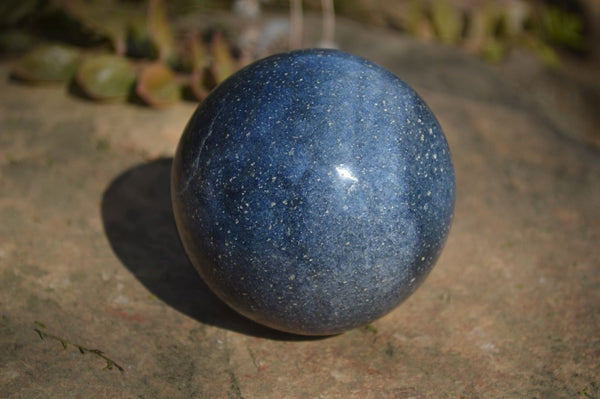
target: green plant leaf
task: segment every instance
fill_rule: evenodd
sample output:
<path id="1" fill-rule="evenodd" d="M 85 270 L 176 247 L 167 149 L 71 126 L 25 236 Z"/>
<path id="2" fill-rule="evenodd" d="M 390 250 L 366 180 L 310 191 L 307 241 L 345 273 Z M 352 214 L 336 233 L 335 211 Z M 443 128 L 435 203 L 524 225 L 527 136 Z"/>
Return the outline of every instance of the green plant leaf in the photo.
<path id="1" fill-rule="evenodd" d="M 0 4 L 0 27 L 4 28 L 8 26 L 14 26 L 38 10 L 43 4 L 43 0 L 3 0 Z"/>
<path id="2" fill-rule="evenodd" d="M 232 74 L 236 69 L 234 60 L 232 56 L 230 47 L 220 31 L 217 31 L 214 35 L 210 47 L 212 58 L 211 69 L 216 83 L 219 84 Z"/>
<path id="3" fill-rule="evenodd" d="M 147 22 L 148 32 L 151 40 L 157 48 L 159 60 L 171 62 L 175 54 L 175 42 L 172 30 L 168 19 L 166 7 L 164 0 L 150 0 L 147 18 Z"/>
<path id="4" fill-rule="evenodd" d="M 462 15 L 460 13 L 453 5 L 446 0 L 435 0 L 431 7 L 431 16 L 434 29 L 436 35 L 441 42 L 449 44 L 456 44 L 460 39 L 463 27 Z"/>
<path id="5" fill-rule="evenodd" d="M 421 36 L 421 32 L 425 23 L 427 23 L 426 19 L 425 8 L 422 0 L 411 0 L 404 15 L 404 25 L 407 31 L 412 34 L 416 36 Z"/>
<path id="6" fill-rule="evenodd" d="M 41 46 L 34 49 L 23 56 L 13 68 L 13 75 L 22 80 L 30 82 L 57 82 L 66 81 L 72 78 L 80 61 L 80 53 L 75 49 L 67 46 L 54 44 Z"/>
<path id="7" fill-rule="evenodd" d="M 138 58 L 146 58 L 153 59 L 157 58 L 157 50 L 149 35 L 146 22 L 144 20 L 136 19 L 132 19 L 127 23 L 126 38 L 125 42 L 126 44 L 126 54 L 131 57 Z"/>
<path id="8" fill-rule="evenodd" d="M 87 46 L 91 44 L 110 43 L 117 54 L 124 55 L 126 50 L 126 37 L 127 27 L 130 21 L 139 19 L 143 20 L 145 16 L 140 16 L 140 7 L 132 2 L 119 1 L 117 5 L 114 0 L 97 1 L 83 0 L 49 0 L 53 5 L 42 17 L 40 22 L 44 25 L 41 30 L 46 38 L 48 34 L 56 36 L 61 40 L 69 42 L 76 42 L 81 45 Z"/>
<path id="9" fill-rule="evenodd" d="M 371 333 L 376 334 L 378 331 L 376 327 L 370 324 L 369 324 L 365 326 L 365 330 Z"/>
<path id="10" fill-rule="evenodd" d="M 502 18 L 502 13 L 497 4 L 489 1 L 487 1 L 479 7 L 475 7 L 467 16 L 467 25 L 465 35 L 465 39 L 470 42 L 475 43 L 479 46 L 482 46 L 485 41 L 495 36 L 499 24 Z"/>
<path id="11" fill-rule="evenodd" d="M 187 73 L 191 73 L 196 70 L 202 69 L 209 65 L 210 57 L 208 50 L 201 38 L 199 32 L 188 32 L 177 44 L 177 62 L 170 62 L 169 65 L 175 70 Z"/>
<path id="12" fill-rule="evenodd" d="M 181 86 L 177 80 L 173 71 L 163 63 L 154 63 L 144 68 L 139 76 L 136 87 L 136 94 L 147 104 L 154 107 L 163 107 L 175 103 L 181 99 Z"/>
<path id="13" fill-rule="evenodd" d="M 201 70 L 208 66 L 209 62 L 209 57 L 206 46 L 200 39 L 198 35 L 192 35 L 189 40 L 189 44 L 190 62 L 192 66 L 193 70 Z"/>
<path id="14" fill-rule="evenodd" d="M 508 50 L 506 44 L 499 40 L 493 39 L 488 39 L 483 45 L 481 49 L 481 56 L 485 59 L 490 62 L 495 63 L 502 61 L 505 57 Z"/>
<path id="15" fill-rule="evenodd" d="M 67 4 L 61 4 L 51 5 L 44 8 L 32 18 L 29 24 L 30 28 L 40 36 L 48 40 L 84 47 L 97 46 L 106 43 L 107 38 L 101 33 L 89 25 L 86 20 L 71 12 L 71 2 L 64 2 Z"/>
<path id="16" fill-rule="evenodd" d="M 8 30 L 6 31 L 0 31 L 0 54 L 22 54 L 33 49 L 39 40 L 39 39 L 27 31 L 17 30 Z"/>
<path id="17" fill-rule="evenodd" d="M 581 50 L 584 46 L 583 30 L 584 28 L 582 18 L 577 15 L 568 12 L 553 6 L 544 9 L 542 14 L 541 21 L 544 36 L 550 43 L 577 50 Z"/>
<path id="18" fill-rule="evenodd" d="M 126 59 L 120 56 L 114 55 L 99 55 L 84 61 L 78 69 L 76 77 L 77 83 L 86 95 L 92 99 L 99 100 L 116 100 L 126 98 L 130 93 L 135 83 L 137 72 L 135 67 Z"/>
<path id="19" fill-rule="evenodd" d="M 525 46 L 526 46 L 548 67 L 552 68 L 556 68 L 560 67 L 561 63 L 560 58 L 555 50 L 549 45 L 542 40 L 534 36 L 526 36 L 524 42 Z"/>
<path id="20" fill-rule="evenodd" d="M 208 69 L 204 68 L 193 71 L 190 77 L 189 84 L 192 94 L 197 100 L 202 101 L 205 99 L 215 85 L 214 79 L 211 72 Z"/>

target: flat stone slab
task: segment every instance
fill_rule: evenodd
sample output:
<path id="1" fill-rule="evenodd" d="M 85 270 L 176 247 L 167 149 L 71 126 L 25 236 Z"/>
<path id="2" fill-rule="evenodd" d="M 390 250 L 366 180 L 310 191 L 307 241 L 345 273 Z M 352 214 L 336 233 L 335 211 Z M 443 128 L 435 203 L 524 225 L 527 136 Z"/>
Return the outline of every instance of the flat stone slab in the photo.
<path id="1" fill-rule="evenodd" d="M 329 338 L 311 339 L 270 331 L 233 313 L 208 290 L 190 264 L 178 240 L 169 199 L 169 173 L 175 145 L 196 105 L 187 102 L 160 112 L 133 105 L 91 103 L 68 94 L 64 87 L 29 87 L 9 81 L 10 61 L 0 66 L 0 398 L 277 398 L 580 397 L 600 397 L 600 228 L 600 158 L 598 153 L 568 138 L 524 101 L 521 94 L 484 63 L 460 53 L 343 22 L 340 26 L 340 47 L 384 65 L 411 84 L 430 105 L 445 131 L 452 151 L 457 181 L 456 215 L 442 258 L 420 289 L 396 310 L 369 326 Z M 115 365 L 106 371 L 107 360 L 84 349 L 98 349 Z"/>

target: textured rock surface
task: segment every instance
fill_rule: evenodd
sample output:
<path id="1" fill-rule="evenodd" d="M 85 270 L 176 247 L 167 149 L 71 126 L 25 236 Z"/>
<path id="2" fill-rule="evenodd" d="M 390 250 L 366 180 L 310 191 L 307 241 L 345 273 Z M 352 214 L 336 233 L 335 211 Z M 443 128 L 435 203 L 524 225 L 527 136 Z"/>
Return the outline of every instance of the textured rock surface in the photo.
<path id="1" fill-rule="evenodd" d="M 367 324 L 394 308 L 421 284 L 438 258 L 450 228 L 454 204 L 454 172 L 447 143 L 439 124 L 423 100 L 399 78 L 367 60 L 334 50 L 309 50 L 276 55 L 260 61 L 234 75 L 207 99 L 190 119 L 175 157 L 172 179 L 173 210 L 185 249 L 206 283 L 230 306 L 252 319 L 277 329 L 302 334 L 334 334 Z"/>
<path id="2" fill-rule="evenodd" d="M 365 56 L 398 74 L 421 94 L 437 116 L 452 149 L 457 183 L 456 208 L 452 229 L 442 255 L 424 284 L 402 305 L 372 325 L 325 339 L 301 339 L 267 330 L 239 316 L 211 294 L 188 261 L 177 237 L 170 204 L 169 173 L 177 141 L 196 106 L 187 104 L 159 112 L 133 106 L 94 104 L 69 96 L 63 87 L 28 87 L 7 81 L 10 63 L 0 65 L 0 385 L 1 398 L 238 398 L 461 398 L 569 398 L 600 396 L 600 297 L 600 229 L 596 218 L 600 213 L 600 157 L 528 107 L 522 96 L 536 95 L 532 90 L 522 91 L 477 60 L 443 48 L 424 45 L 390 33 L 339 21 L 338 40 L 342 49 Z M 33 329 L 35 319 L 47 324 L 47 332 L 102 351 L 125 368 L 125 373 L 104 370 L 105 361 L 50 340 L 41 341 Z"/>

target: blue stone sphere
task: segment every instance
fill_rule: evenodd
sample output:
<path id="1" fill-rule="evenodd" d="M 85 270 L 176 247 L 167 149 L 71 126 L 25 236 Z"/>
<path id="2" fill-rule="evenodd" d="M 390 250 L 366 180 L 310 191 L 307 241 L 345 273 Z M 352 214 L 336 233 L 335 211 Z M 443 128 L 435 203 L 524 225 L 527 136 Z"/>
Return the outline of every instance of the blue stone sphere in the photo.
<path id="1" fill-rule="evenodd" d="M 174 158 L 171 183 L 173 209 L 180 237 L 191 262 L 214 293 L 237 312 L 259 323 L 282 331 L 307 335 L 331 335 L 365 325 L 393 310 L 423 282 L 440 255 L 451 225 L 455 200 L 455 177 L 448 144 L 435 115 L 413 89 L 389 71 L 361 57 L 334 50 L 310 49 L 279 54 L 262 59 L 238 71 L 214 90 L 196 110 L 183 133 Z"/>

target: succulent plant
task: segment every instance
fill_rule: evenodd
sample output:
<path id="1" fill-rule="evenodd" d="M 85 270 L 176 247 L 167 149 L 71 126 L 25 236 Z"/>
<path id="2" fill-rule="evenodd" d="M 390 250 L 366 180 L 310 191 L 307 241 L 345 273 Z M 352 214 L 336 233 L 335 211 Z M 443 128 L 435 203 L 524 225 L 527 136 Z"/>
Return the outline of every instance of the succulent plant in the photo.
<path id="1" fill-rule="evenodd" d="M 62 82 L 67 81 L 73 77 L 79 63 L 80 57 L 79 51 L 72 47 L 56 44 L 44 45 L 36 48 L 24 55 L 17 63 L 14 67 L 12 72 L 15 77 L 21 80 L 33 83 L 50 82 Z"/>
<path id="2" fill-rule="evenodd" d="M 145 103 L 154 107 L 165 107 L 179 101 L 181 97 L 181 85 L 172 69 L 160 62 L 156 62 L 143 68 L 138 77 L 136 88 L 136 93 Z"/>
<path id="3" fill-rule="evenodd" d="M 102 101 L 126 99 L 130 94 L 136 79 L 137 72 L 135 66 L 127 59 L 117 55 L 106 54 L 88 58 L 82 63 L 78 69 L 76 77 L 76 81 L 78 85 L 89 98 Z"/>
<path id="4" fill-rule="evenodd" d="M 182 97 L 182 88 L 188 95 L 184 97 L 203 101 L 210 91 L 249 60 L 240 61 L 233 56 L 232 46 L 223 31 L 212 32 L 209 40 L 204 40 L 205 32 L 184 32 L 176 37 L 169 21 L 165 0 L 148 0 L 146 16 L 141 16 L 137 6 L 123 2 L 73 0 L 68 2 L 56 0 L 30 0 L 26 1 L 8 0 L 7 4 L 0 6 L 0 26 L 12 28 L 15 24 L 29 21 L 32 33 L 42 33 L 44 37 L 60 41 L 36 47 L 17 60 L 12 72 L 15 78 L 32 83 L 68 81 L 76 75 L 77 84 L 88 97 L 99 100 L 127 98 L 134 87 L 138 98 L 151 106 L 162 107 L 172 104 Z M 555 47 L 585 51 L 583 18 L 556 7 L 535 8 L 523 0 L 514 0 L 501 7 L 490 1 L 485 1 L 479 6 L 463 9 L 447 0 L 412 0 L 407 6 L 403 24 L 405 30 L 414 35 L 429 38 L 433 37 L 441 42 L 479 54 L 488 61 L 497 62 L 505 58 L 513 46 L 520 46 L 529 49 L 548 65 L 555 66 L 561 61 Z M 15 32 L 6 29 L 0 36 L 0 49 L 11 51 Z M 103 51 L 112 50 L 112 57 L 90 55 L 89 46 L 93 46 L 94 53 L 100 46 Z M 24 44 L 13 47 L 17 50 L 30 46 L 33 39 L 21 35 L 25 40 Z M 114 13 L 114 6 L 119 6 L 119 11 Z M 80 44 L 78 48 L 66 42 Z"/>
<path id="5" fill-rule="evenodd" d="M 104 101 L 128 99 L 134 90 L 138 99 L 153 107 L 164 107 L 179 101 L 184 83 L 192 89 L 188 91 L 197 100 L 202 101 L 211 89 L 239 68 L 232 54 L 231 46 L 220 30 L 214 33 L 209 44 L 202 41 L 202 32 L 188 33 L 188 46 L 178 46 L 168 19 L 165 0 L 149 0 L 145 21 L 135 17 L 130 9 L 118 18 L 109 18 L 106 23 L 98 24 L 94 18 L 95 13 L 102 14 L 96 3 L 86 8 L 87 2 L 76 1 L 70 2 L 63 8 L 51 8 L 51 12 L 42 14 L 41 20 L 54 32 L 57 27 L 56 17 L 70 31 L 85 31 L 98 38 L 98 43 L 111 43 L 113 54 L 90 52 L 86 49 L 62 44 L 48 44 L 37 47 L 20 58 L 13 69 L 13 75 L 18 79 L 29 82 L 66 82 L 73 78 L 83 94 L 92 100 Z"/>
<path id="6" fill-rule="evenodd" d="M 455 44 L 460 42 L 463 26 L 462 16 L 457 8 L 453 7 L 447 0 L 435 0 L 431 6 L 431 17 L 435 33 L 441 42 L 449 44 Z"/>

